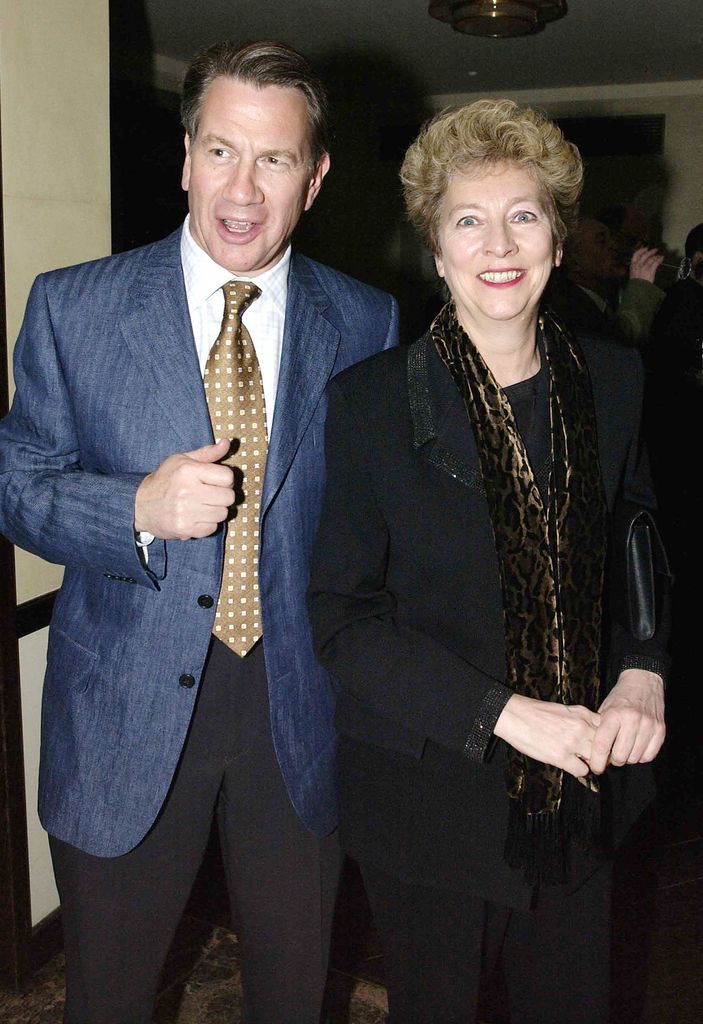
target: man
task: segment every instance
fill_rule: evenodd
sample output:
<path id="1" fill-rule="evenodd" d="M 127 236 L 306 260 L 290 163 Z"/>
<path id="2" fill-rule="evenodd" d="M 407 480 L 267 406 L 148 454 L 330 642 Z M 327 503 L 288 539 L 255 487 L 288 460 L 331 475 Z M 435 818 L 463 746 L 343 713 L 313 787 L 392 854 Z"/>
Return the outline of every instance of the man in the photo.
<path id="1" fill-rule="evenodd" d="M 280 44 L 224 45 L 216 45 L 194 60 L 185 78 L 182 109 L 186 151 L 183 178 L 191 212 L 182 230 L 147 248 L 39 277 L 33 288 L 16 353 L 16 399 L 0 430 L 0 527 L 15 543 L 67 567 L 53 619 L 44 694 L 40 814 L 49 836 L 64 916 L 68 1024 L 137 1024 L 150 1020 L 160 969 L 200 863 L 215 808 L 243 955 L 245 1020 L 265 1024 L 314 1024 L 319 1020 L 339 859 L 335 838 L 333 685 L 314 659 L 303 598 L 323 485 L 324 388 L 333 373 L 396 341 L 397 311 L 392 298 L 290 251 L 290 238 L 301 214 L 312 206 L 329 166 L 325 91 L 300 54 Z"/>
<path id="2" fill-rule="evenodd" d="M 652 320 L 664 294 L 653 282 L 663 256 L 654 248 L 639 245 L 628 257 L 628 265 L 622 265 L 622 257 L 608 227 L 596 218 L 581 218 L 565 246 L 562 269 L 552 280 L 545 298 L 549 306 L 572 327 L 612 338 L 626 344 L 641 344 L 647 337 Z M 611 302 L 620 283 L 624 284 L 616 309 Z"/>

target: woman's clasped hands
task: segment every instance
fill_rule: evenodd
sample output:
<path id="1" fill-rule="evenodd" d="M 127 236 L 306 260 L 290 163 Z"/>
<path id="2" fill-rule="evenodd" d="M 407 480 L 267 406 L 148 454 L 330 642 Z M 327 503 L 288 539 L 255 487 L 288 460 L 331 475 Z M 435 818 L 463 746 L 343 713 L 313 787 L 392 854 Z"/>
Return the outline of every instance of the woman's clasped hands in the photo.
<path id="1" fill-rule="evenodd" d="M 568 706 L 515 694 L 509 699 L 495 726 L 494 733 L 513 747 L 533 759 L 559 768 L 578 778 L 586 777 L 591 772 L 599 776 L 608 765 L 619 766 L 653 761 L 665 738 L 663 681 L 659 675 L 640 669 L 627 669 L 621 673 L 616 684 L 596 712 L 579 705 Z"/>

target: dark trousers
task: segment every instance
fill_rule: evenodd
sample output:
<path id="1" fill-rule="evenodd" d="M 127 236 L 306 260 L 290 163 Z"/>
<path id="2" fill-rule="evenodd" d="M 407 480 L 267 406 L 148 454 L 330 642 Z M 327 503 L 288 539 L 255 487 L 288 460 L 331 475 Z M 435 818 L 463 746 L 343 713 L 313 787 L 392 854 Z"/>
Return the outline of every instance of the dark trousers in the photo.
<path id="1" fill-rule="evenodd" d="M 374 919 L 382 942 L 390 1011 L 389 1024 L 476 1024 L 482 968 L 488 975 L 501 968 L 508 994 L 511 1024 L 607 1024 L 609 999 L 610 869 L 602 868 L 573 894 L 538 900 L 533 911 L 511 910 L 462 893 L 408 884 L 367 865 L 361 867 Z"/>
<path id="2" fill-rule="evenodd" d="M 160 817 L 140 846 L 118 858 L 97 858 L 51 837 L 51 849 L 62 908 L 66 955 L 67 989 L 65 1024 L 147 1024 L 151 1019 L 160 972 L 204 853 L 213 817 L 217 813 L 230 898 L 241 942 L 245 1021 L 249 1024 L 318 1024 L 327 971 L 330 930 L 340 868 L 340 854 L 335 836 L 320 841 L 304 828 L 291 806 L 277 763 L 270 728 L 267 683 L 261 643 L 243 660 L 214 639 L 192 723 L 175 780 Z"/>

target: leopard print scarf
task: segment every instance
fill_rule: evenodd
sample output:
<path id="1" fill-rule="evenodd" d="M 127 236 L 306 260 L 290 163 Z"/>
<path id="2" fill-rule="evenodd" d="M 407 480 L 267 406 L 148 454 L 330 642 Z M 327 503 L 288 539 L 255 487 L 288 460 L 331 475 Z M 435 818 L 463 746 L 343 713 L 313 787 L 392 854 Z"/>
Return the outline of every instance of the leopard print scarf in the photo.
<path id="1" fill-rule="evenodd" d="M 433 322 L 431 332 L 435 344 L 463 396 L 476 440 L 501 574 L 506 648 L 507 685 L 518 693 L 540 700 L 599 707 L 602 599 L 606 545 L 606 506 L 598 457 L 595 412 L 589 375 L 581 352 L 570 334 L 546 312 L 539 319 L 549 375 L 552 472 L 546 509 L 508 400 L 458 320 L 453 302 L 448 303 Z M 509 748 L 505 782 L 511 805 L 510 823 L 506 845 L 506 859 L 513 867 L 522 868 L 529 883 L 567 879 L 571 840 L 590 846 L 597 831 L 598 808 L 597 783 L 590 775 L 585 786 L 572 785 L 574 777 Z"/>

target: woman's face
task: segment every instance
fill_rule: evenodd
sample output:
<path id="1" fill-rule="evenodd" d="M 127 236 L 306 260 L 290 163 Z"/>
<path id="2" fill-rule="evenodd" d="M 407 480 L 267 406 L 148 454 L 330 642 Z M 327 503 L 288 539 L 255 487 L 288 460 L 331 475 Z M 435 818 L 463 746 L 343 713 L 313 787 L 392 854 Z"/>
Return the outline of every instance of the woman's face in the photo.
<path id="1" fill-rule="evenodd" d="M 458 173 L 451 179 L 442 203 L 438 235 L 439 251 L 435 258 L 438 273 L 444 279 L 455 302 L 460 322 L 470 336 L 495 327 L 497 323 L 514 324 L 522 329 L 536 322 L 538 304 L 552 268 L 561 262 L 561 248 L 554 248 L 551 225 L 540 187 L 527 170 L 511 163 L 501 163 L 475 173 Z"/>

